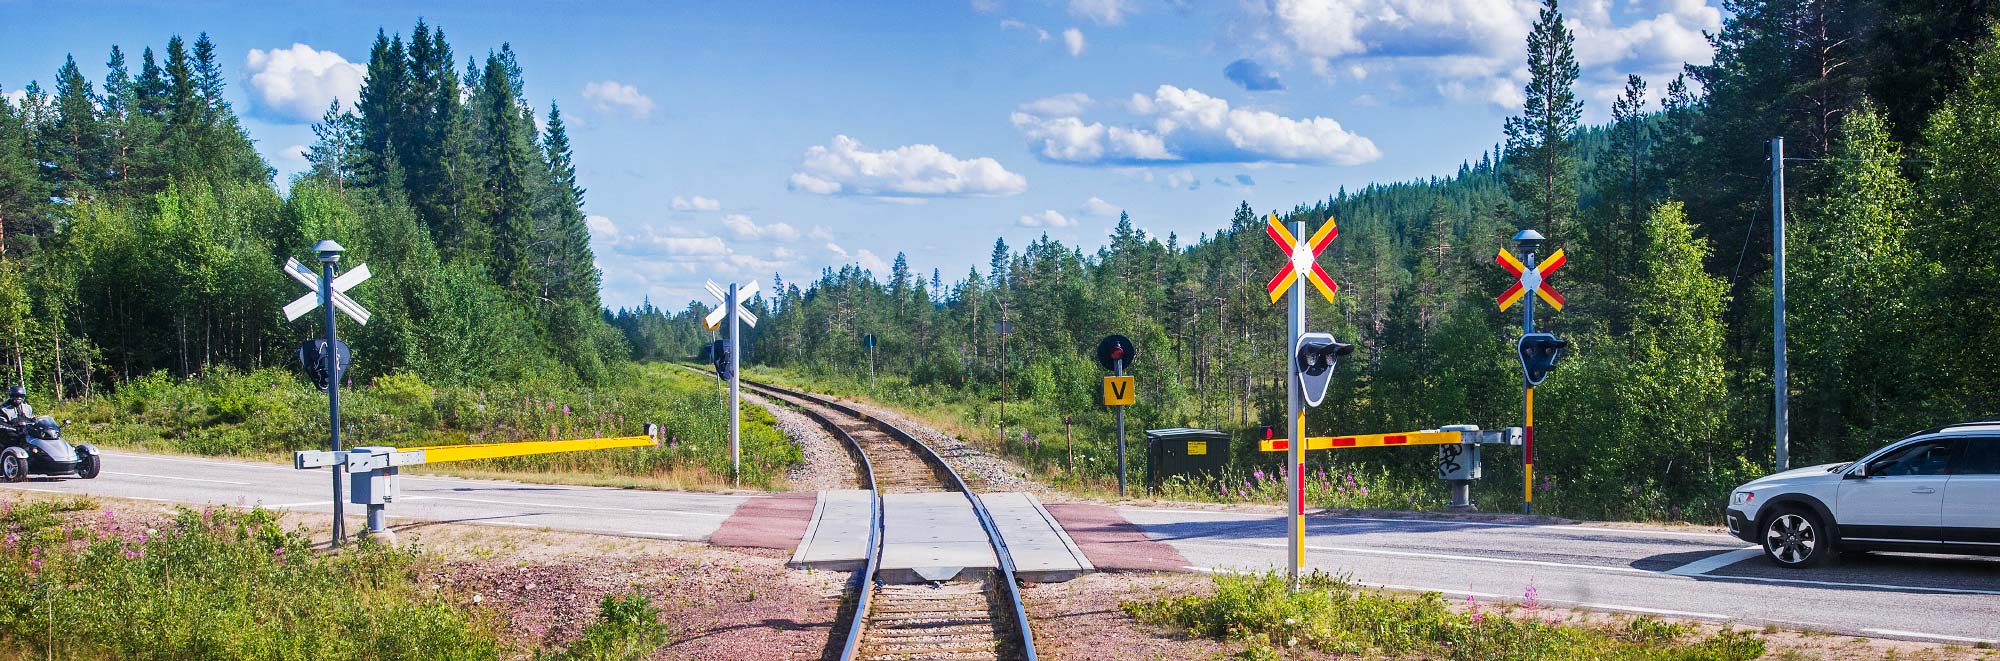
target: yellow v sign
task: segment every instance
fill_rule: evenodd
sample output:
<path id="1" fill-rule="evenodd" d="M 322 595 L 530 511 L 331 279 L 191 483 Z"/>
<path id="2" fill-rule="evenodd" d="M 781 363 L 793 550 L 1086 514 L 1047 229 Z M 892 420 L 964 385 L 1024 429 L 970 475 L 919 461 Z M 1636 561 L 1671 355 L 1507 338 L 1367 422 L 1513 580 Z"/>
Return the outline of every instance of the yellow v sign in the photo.
<path id="1" fill-rule="evenodd" d="M 1103 378 L 1103 401 L 1106 406 L 1129 406 L 1135 404 L 1134 377 L 1130 376 L 1113 376 Z"/>

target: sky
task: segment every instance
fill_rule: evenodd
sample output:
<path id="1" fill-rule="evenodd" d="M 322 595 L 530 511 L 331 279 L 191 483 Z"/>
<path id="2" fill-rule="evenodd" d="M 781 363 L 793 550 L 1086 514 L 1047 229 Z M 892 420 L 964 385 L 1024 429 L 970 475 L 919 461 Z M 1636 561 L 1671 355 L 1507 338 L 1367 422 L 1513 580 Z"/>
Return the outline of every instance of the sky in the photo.
<path id="1" fill-rule="evenodd" d="M 0 94 L 15 95 L 31 79 L 48 87 L 67 53 L 101 86 L 108 48 L 163 50 L 168 36 L 210 33 L 229 75 L 228 97 L 282 185 L 305 166 L 314 123 L 332 100 L 352 103 L 364 81 L 367 53 L 378 29 L 407 36 L 419 18 L 444 31 L 460 62 L 511 42 L 525 74 L 526 95 L 540 116 L 557 103 L 570 128 L 607 307 L 634 307 L 646 299 L 673 311 L 701 298 L 703 280 L 805 283 L 827 268 L 856 263 L 884 279 L 897 252 L 923 277 L 940 268 L 947 284 L 986 266 L 996 237 L 1017 248 L 1043 235 L 1094 251 L 1123 212 L 1152 236 L 1180 235 L 1183 245 L 1225 226 L 1239 201 L 1268 212 L 1381 182 L 1449 175 L 1502 140 L 1501 121 L 1518 110 L 1526 80 L 1524 42 L 1540 4 L 1519 0 L 937 0 L 926 2 L 526 3 L 344 2 L 0 3 Z M 1706 64 L 1713 55 L 1701 32 L 1719 30 L 1723 13 L 1705 0 L 1581 0 L 1561 5 L 1576 42 L 1586 122 L 1601 122 L 1628 73 L 1645 77 L 1655 102 L 1684 63 Z"/>

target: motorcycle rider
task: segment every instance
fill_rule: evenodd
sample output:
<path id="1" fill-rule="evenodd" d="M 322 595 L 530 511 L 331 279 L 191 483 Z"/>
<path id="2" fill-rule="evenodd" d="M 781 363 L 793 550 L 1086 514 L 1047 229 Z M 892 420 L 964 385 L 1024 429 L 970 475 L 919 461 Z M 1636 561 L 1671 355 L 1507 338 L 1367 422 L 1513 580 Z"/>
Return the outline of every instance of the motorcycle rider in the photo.
<path id="1" fill-rule="evenodd" d="M 4 404 L 0 406 L 0 427 L 15 434 L 23 433 L 27 425 L 36 418 L 31 405 L 27 401 L 27 392 L 24 386 L 16 385 L 10 388 L 8 392 L 8 398 Z"/>

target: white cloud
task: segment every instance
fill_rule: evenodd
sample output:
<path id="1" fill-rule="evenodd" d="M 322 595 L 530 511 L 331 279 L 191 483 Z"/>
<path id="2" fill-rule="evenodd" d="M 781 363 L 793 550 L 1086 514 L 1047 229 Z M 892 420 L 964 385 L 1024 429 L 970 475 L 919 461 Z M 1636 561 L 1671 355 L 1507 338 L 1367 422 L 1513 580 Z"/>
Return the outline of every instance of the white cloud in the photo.
<path id="1" fill-rule="evenodd" d="M 763 225 L 757 225 L 747 214 L 733 213 L 723 216 L 724 227 L 736 238 L 742 240 L 790 242 L 798 240 L 802 235 L 797 229 L 790 225 L 782 222 Z"/>
<path id="2" fill-rule="evenodd" d="M 642 93 L 633 85 L 608 80 L 587 83 L 582 90 L 583 98 L 593 101 L 597 110 L 607 112 L 617 109 L 625 112 L 635 119 L 645 120 L 649 118 L 654 107 L 654 101 Z"/>
<path id="3" fill-rule="evenodd" d="M 1314 69 L 1330 79 L 1338 70 L 1359 81 L 1372 70 L 1384 70 L 1394 76 L 1430 81 L 1428 85 L 1446 98 L 1518 107 L 1525 76 L 1523 44 L 1541 5 L 1533 0 L 1269 0 L 1249 6 L 1253 33 L 1279 54 L 1307 58 Z M 1629 72 L 1657 80 L 1674 76 L 1684 63 L 1708 64 L 1713 52 L 1702 33 L 1720 30 L 1722 11 L 1703 0 L 1580 0 L 1564 4 L 1565 23 L 1575 34 L 1576 52 L 1586 87 L 1618 85 Z"/>
<path id="4" fill-rule="evenodd" d="M 1089 96 L 1081 91 L 1049 96 L 1024 103 L 1019 106 L 1019 111 L 1041 116 L 1053 116 L 1078 115 L 1093 106 L 1096 102 Z"/>
<path id="5" fill-rule="evenodd" d="M 1079 29 L 1073 27 L 1063 31 L 1062 35 L 1065 47 L 1071 56 L 1078 56 L 1084 49 L 1086 45 L 1084 36 Z"/>
<path id="6" fill-rule="evenodd" d="M 1017 221 L 1017 226 L 1033 228 L 1037 227 L 1058 228 L 1073 227 L 1077 225 L 1077 221 L 1051 209 L 1036 213 L 1021 216 Z"/>
<path id="7" fill-rule="evenodd" d="M 991 157 L 961 159 L 930 144 L 908 145 L 885 151 L 867 151 L 860 142 L 845 135 L 836 135 L 830 146 L 814 146 L 808 150 L 788 182 L 792 190 L 816 194 L 864 196 L 890 199 L 903 198 L 1016 195 L 1026 190 L 1025 177 L 1007 170 Z"/>
<path id="8" fill-rule="evenodd" d="M 824 244 L 824 248 L 829 252 L 843 258 L 849 257 L 849 253 L 840 246 L 829 241 Z"/>
<path id="9" fill-rule="evenodd" d="M 246 56 L 246 69 L 249 73 L 248 87 L 256 107 L 275 117 L 302 122 L 317 122 L 333 100 L 339 100 L 344 108 L 352 108 L 365 78 L 365 66 L 349 62 L 336 52 L 317 50 L 303 43 L 296 43 L 287 49 L 250 49 Z"/>
<path id="10" fill-rule="evenodd" d="M 1020 30 L 1034 34 L 1039 42 L 1047 42 L 1053 37 L 1046 29 L 1014 19 L 1002 19 L 999 26 L 1004 30 Z"/>
<path id="11" fill-rule="evenodd" d="M 24 103 L 26 99 L 26 91 L 22 89 L 9 90 L 3 95 L 9 105 L 18 110 Z"/>
<path id="12" fill-rule="evenodd" d="M 1091 20 L 1101 25 L 1116 25 L 1122 23 L 1127 14 L 1131 13 L 1132 9 L 1128 0 L 1068 0 L 1068 10 L 1073 15 Z"/>
<path id="13" fill-rule="evenodd" d="M 310 150 L 305 145 L 292 145 L 281 149 L 280 154 L 284 160 L 302 169 L 308 162 L 306 157 Z"/>
<path id="14" fill-rule="evenodd" d="M 586 219 L 586 225 L 593 234 L 605 237 L 616 237 L 619 233 L 619 229 L 610 217 L 599 215 L 588 215 Z"/>
<path id="15" fill-rule="evenodd" d="M 718 200 L 697 195 L 690 197 L 675 196 L 670 203 L 670 208 L 674 211 L 691 211 L 710 212 L 719 210 L 721 206 Z"/>
<path id="16" fill-rule="evenodd" d="M 1197 177 L 1189 170 L 1184 169 L 1175 172 L 1169 173 L 1166 179 L 1166 184 L 1169 189 L 1192 188 L 1198 186 Z"/>
<path id="17" fill-rule="evenodd" d="M 1017 111 L 1011 118 L 1016 127 L 1036 145 L 1034 151 L 1044 160 L 1069 163 L 1126 165 L 1171 162 L 1257 163 L 1262 162 L 1356 164 L 1377 160 L 1381 154 L 1372 141 L 1344 129 L 1337 121 L 1326 117 L 1295 119 L 1267 111 L 1231 107 L 1227 101 L 1194 90 L 1161 85 L 1151 97 L 1136 94 L 1128 105 L 1132 113 L 1152 119 L 1151 124 L 1128 127 L 1085 121 L 1077 117 L 1045 117 Z"/>
<path id="18" fill-rule="evenodd" d="M 1086 200 L 1080 207 L 1081 212 L 1085 215 L 1101 217 L 1110 217 L 1118 215 L 1123 210 L 1118 206 L 1110 203 L 1100 198 L 1093 196 Z"/>
<path id="19" fill-rule="evenodd" d="M 857 251 L 855 259 L 857 264 L 875 274 L 887 274 L 890 270 L 890 265 L 879 256 L 867 249 L 862 249 Z"/>

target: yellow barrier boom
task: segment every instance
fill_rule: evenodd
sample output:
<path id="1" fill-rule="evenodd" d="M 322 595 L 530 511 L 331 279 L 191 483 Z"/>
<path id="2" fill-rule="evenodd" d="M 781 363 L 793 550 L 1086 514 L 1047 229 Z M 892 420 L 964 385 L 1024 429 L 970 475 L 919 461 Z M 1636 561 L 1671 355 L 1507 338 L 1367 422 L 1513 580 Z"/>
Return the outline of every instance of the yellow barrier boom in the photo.
<path id="1" fill-rule="evenodd" d="M 1372 447 L 1394 447 L 1412 445 L 1453 445 L 1467 442 L 1465 433 L 1458 431 L 1426 431 L 1335 437 L 1307 437 L 1305 450 L 1338 449 Z M 1288 451 L 1290 439 L 1272 439 L 1260 441 L 1260 450 L 1267 452 Z"/>
<path id="2" fill-rule="evenodd" d="M 423 451 L 424 455 L 423 463 L 433 463 L 511 457 L 563 452 L 652 446 L 657 444 L 650 436 L 628 436 L 624 437 L 548 441 L 535 441 L 398 448 L 399 452 Z"/>

